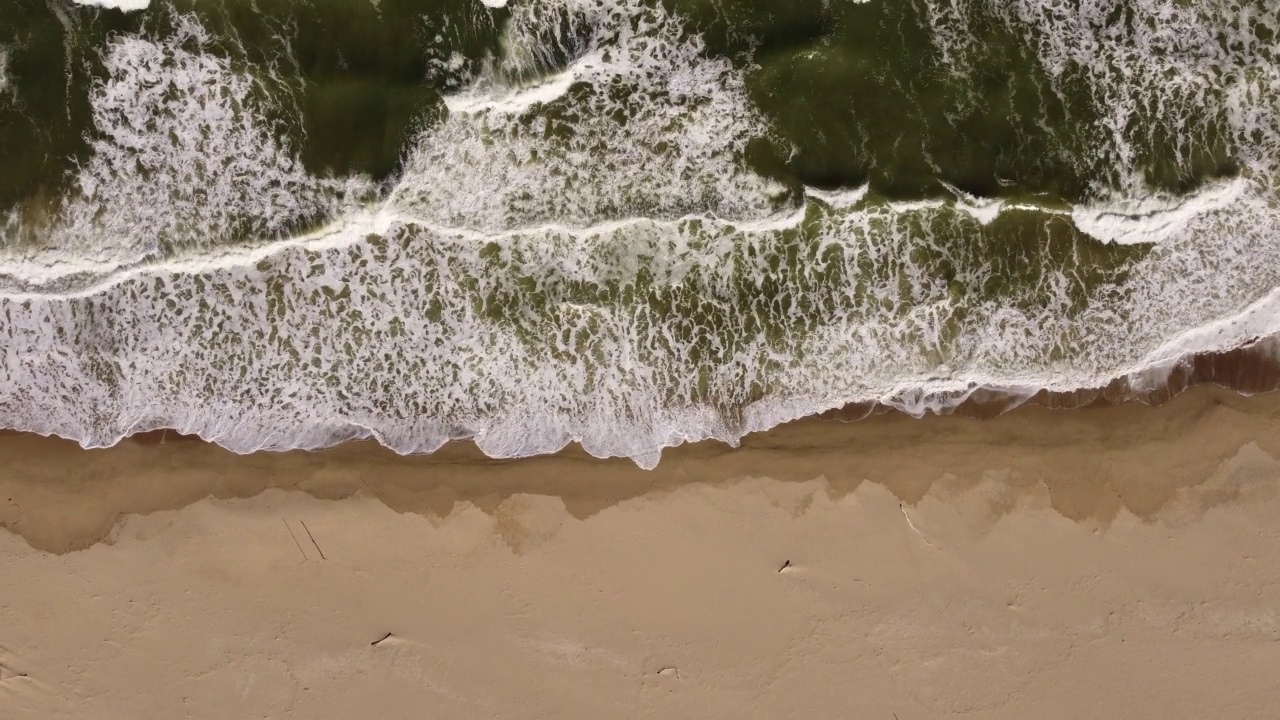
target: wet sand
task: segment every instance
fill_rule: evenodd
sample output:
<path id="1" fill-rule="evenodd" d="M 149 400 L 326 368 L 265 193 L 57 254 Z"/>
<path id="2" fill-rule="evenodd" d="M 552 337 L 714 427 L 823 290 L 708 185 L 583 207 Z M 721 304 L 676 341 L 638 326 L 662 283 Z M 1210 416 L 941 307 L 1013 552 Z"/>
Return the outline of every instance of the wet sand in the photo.
<path id="1" fill-rule="evenodd" d="M 0 697 L 4 718 L 484 717 L 911 718 L 951 717 L 1272 717 L 1280 695 L 1280 394 L 1249 397 L 1201 385 L 1156 408 L 1135 403 L 1065 410 L 1026 406 L 992 419 L 882 415 L 853 423 L 814 418 L 747 438 L 738 450 L 710 442 L 671 450 L 652 473 L 570 449 L 543 459 L 490 460 L 464 442 L 427 457 L 401 458 L 369 442 L 322 451 L 238 456 L 204 443 L 157 432 L 93 452 L 62 441 L 14 433 L 0 441 Z"/>

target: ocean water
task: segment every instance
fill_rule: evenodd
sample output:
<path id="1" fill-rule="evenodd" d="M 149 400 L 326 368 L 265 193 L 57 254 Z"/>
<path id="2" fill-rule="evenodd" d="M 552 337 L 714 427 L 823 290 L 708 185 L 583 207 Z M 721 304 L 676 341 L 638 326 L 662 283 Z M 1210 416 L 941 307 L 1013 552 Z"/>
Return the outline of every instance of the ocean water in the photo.
<path id="1" fill-rule="evenodd" d="M 429 452 L 450 439 L 471 438 L 494 457 L 547 453 L 578 440 L 590 453 L 655 465 L 664 447 L 709 437 L 734 444 L 743 434 L 853 403 L 879 402 L 916 414 L 946 411 L 981 389 L 1015 396 L 1102 386 L 1120 377 L 1136 388 L 1158 383 L 1187 355 L 1231 349 L 1280 332 L 1280 0 L 236 0 L 7 0 L 0 8 L 0 425 L 107 446 L 134 432 L 171 427 L 241 451 L 318 447 L 369 436 L 400 452 Z"/>

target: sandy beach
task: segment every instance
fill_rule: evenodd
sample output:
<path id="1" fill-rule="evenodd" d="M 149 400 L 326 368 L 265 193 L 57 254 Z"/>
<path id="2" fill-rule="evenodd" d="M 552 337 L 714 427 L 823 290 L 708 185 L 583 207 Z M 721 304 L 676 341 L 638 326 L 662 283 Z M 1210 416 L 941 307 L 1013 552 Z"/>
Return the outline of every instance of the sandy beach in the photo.
<path id="1" fill-rule="evenodd" d="M 1273 717 L 1280 690 L 1280 397 L 1198 387 L 1157 408 L 1136 404 L 1063 411 L 1028 406 L 994 419 L 884 415 L 854 423 L 810 419 L 749 438 L 736 450 L 712 442 L 670 450 L 656 472 L 567 450 L 552 457 L 493 461 L 462 442 L 427 457 L 400 457 L 367 442 L 322 451 L 243 456 L 161 432 L 91 452 L 60 440 L 11 433 L 0 443 L 0 695 L 4 718 L 638 718 Z"/>
<path id="2" fill-rule="evenodd" d="M 1280 0 L 0 0 L 0 720 L 933 720 L 1276 720 L 1280 706 Z"/>

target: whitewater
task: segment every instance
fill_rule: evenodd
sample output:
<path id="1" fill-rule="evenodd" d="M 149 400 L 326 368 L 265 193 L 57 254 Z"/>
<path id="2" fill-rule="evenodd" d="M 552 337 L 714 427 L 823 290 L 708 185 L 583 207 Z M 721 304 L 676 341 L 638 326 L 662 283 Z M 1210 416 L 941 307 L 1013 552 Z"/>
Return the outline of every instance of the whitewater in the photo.
<path id="1" fill-rule="evenodd" d="M 1019 397 L 1100 387 L 1124 377 L 1133 388 L 1156 387 L 1188 355 L 1236 348 L 1280 331 L 1280 68 L 1273 45 L 1280 23 L 1264 3 L 1091 2 L 929 2 L 923 15 L 947 67 L 966 68 L 971 22 L 1000 22 L 1022 34 L 1046 70 L 1046 97 L 1058 76 L 1088 76 L 1101 109 L 1079 163 L 1092 183 L 1084 200 L 1022 194 L 987 198 L 943 181 L 943 194 L 895 198 L 866 183 L 837 188 L 789 184 L 744 163 L 753 140 L 778 133 L 754 100 L 748 65 L 712 55 L 671 10 L 633 0 L 514 2 L 476 6 L 505 13 L 500 52 L 480 61 L 442 54 L 438 70 L 465 78 L 444 95 L 439 118 L 414 130 L 390 179 L 318 173 L 306 167 L 263 98 L 288 97 L 290 59 L 253 67 L 195 15 L 174 10 L 167 30 L 116 35 L 102 51 L 104 76 L 92 86 L 90 154 L 70 171 L 67 198 L 38 222 L 14 210 L 0 260 L 0 425 L 106 447 L 133 433 L 165 428 L 199 436 L 238 452 L 320 447 L 370 437 L 401 453 L 427 452 L 464 437 L 495 458 L 549 453 L 576 441 L 595 456 L 624 456 L 652 468 L 665 447 L 708 438 L 735 445 L 744 434 L 848 404 L 878 402 L 916 415 L 950 410 L 981 389 Z M 1231 150 L 1236 172 L 1182 189 L 1156 188 L 1141 168 L 1158 129 L 1147 120 L 1207 105 Z M 1211 132 L 1188 122 L 1171 146 L 1191 149 Z M 7 77 L 8 51 L 0 49 L 0 78 Z"/>

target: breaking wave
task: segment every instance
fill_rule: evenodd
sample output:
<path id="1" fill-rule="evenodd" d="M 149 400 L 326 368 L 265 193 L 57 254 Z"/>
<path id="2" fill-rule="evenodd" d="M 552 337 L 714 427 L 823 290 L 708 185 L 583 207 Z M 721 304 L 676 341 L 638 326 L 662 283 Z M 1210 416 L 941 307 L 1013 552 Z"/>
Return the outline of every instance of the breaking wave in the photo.
<path id="1" fill-rule="evenodd" d="M 1066 201 L 1032 193 L 981 196 L 942 180 L 945 192 L 904 200 L 867 185 L 814 189 L 761 168 L 752 153 L 788 143 L 752 95 L 752 63 L 714 53 L 678 11 L 637 0 L 514 0 L 487 5 L 502 40 L 483 63 L 445 59 L 466 77 L 443 95 L 439 119 L 422 122 L 405 142 L 398 171 L 384 181 L 307 169 L 280 111 L 292 107 L 291 60 L 265 67 L 194 15 L 175 11 L 166 27 L 115 35 L 101 51 L 103 72 L 90 91 L 89 153 L 70 172 L 65 199 L 0 253 L 0 424 L 104 446 L 134 432 L 171 427 L 240 451 L 318 447 L 369 436 L 402 453 L 429 452 L 450 439 L 473 438 L 487 454 L 506 457 L 551 452 L 574 440 L 598 456 L 625 456 L 652 468 L 664 447 L 710 437 L 734 444 L 745 433 L 852 403 L 879 402 L 916 414 L 949 409 L 981 389 L 1019 396 L 1102 386 L 1123 376 L 1136 388 L 1157 383 L 1187 354 L 1229 349 L 1280 331 L 1280 65 L 1273 46 L 1280 24 L 1259 2 L 915 0 L 941 64 L 961 85 L 979 83 L 975 22 L 1014 34 L 1043 67 L 1042 98 L 1084 93 L 1095 111 L 1055 147 L 1090 180 L 1084 197 Z M 1230 175 L 1194 178 L 1207 146 L 1230 157 Z M 1166 166 L 1189 177 L 1185 188 L 1155 182 Z M 31 219 L 13 214 L 11 230 Z"/>

